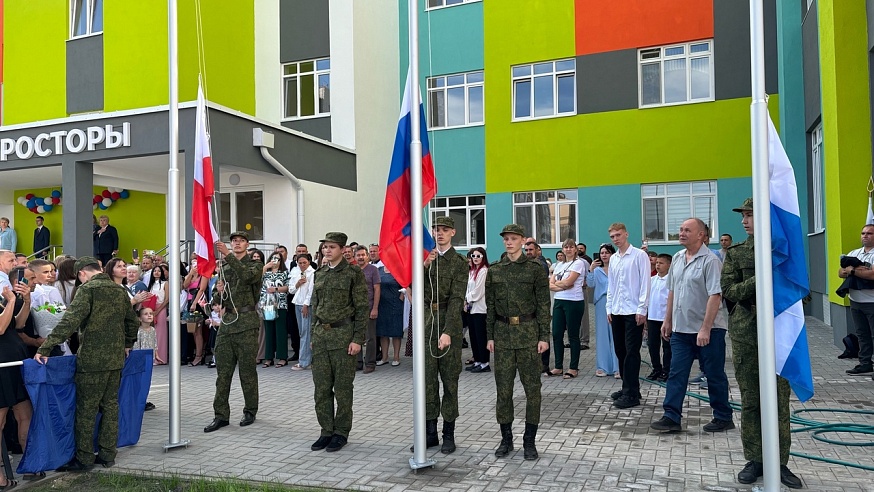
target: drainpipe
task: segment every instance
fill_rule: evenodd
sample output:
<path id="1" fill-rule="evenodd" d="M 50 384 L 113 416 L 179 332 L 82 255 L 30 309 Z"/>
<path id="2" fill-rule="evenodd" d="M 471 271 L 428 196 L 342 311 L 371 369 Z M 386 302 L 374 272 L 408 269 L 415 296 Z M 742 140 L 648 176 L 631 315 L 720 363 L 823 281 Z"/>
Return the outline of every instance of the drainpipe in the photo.
<path id="1" fill-rule="evenodd" d="M 274 148 L 274 134 L 263 131 L 261 128 L 253 128 L 253 146 L 258 147 L 263 158 L 266 161 L 276 170 L 290 181 L 292 186 L 296 190 L 297 198 L 297 240 L 296 244 L 305 244 L 304 237 L 304 191 L 301 182 L 285 167 L 269 153 L 269 149 Z"/>

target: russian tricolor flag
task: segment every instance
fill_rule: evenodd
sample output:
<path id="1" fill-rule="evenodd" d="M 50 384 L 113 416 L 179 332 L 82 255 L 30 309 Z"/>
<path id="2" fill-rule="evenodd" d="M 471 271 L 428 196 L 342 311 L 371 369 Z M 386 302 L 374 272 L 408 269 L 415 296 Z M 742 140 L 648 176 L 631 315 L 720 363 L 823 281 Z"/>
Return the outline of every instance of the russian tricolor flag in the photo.
<path id="1" fill-rule="evenodd" d="M 420 136 L 422 144 L 422 204 L 416 206 L 415 211 L 411 205 L 411 161 L 410 150 L 412 138 L 411 129 L 412 83 L 409 71 L 407 77 L 390 167 L 380 234 L 380 258 L 401 286 L 408 287 L 412 281 L 413 256 L 412 251 L 411 223 L 412 213 L 419 213 L 436 194 L 437 185 L 428 143 L 426 122 L 420 95 L 417 90 L 415 95 L 419 106 Z M 436 245 L 426 227 L 423 227 L 424 250 L 422 255 L 418 260 L 418 265 Z"/>
<path id="2" fill-rule="evenodd" d="M 808 276 L 803 245 L 803 238 L 794 172 L 769 114 L 769 136 L 768 140 L 769 160 L 769 177 L 773 279 L 773 295 L 775 316 L 774 325 L 776 348 L 776 366 L 777 374 L 787 379 L 799 400 L 803 402 L 808 400 L 814 395 L 812 374 L 802 300 L 809 292 Z"/>

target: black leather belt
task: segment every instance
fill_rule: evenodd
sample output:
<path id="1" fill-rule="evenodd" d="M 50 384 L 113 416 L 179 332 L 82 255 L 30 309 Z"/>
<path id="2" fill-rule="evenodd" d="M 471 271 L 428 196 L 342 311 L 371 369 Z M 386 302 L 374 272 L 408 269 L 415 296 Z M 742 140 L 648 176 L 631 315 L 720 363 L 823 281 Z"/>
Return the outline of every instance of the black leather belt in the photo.
<path id="1" fill-rule="evenodd" d="M 353 322 L 353 318 L 349 318 L 332 323 L 322 323 L 321 325 L 323 329 L 338 328 L 349 324 Z"/>
<path id="2" fill-rule="evenodd" d="M 236 309 L 236 313 L 241 313 L 252 312 L 256 311 L 256 309 L 254 305 L 250 306 L 245 306 Z"/>
<path id="3" fill-rule="evenodd" d="M 444 309 L 448 308 L 448 302 L 440 302 L 438 303 L 432 303 L 430 306 L 432 311 L 435 311 L 440 309 Z"/>
<path id="4" fill-rule="evenodd" d="M 535 319 L 535 315 L 536 314 L 532 313 L 527 315 L 506 317 L 496 314 L 496 318 L 497 320 L 512 326 L 513 325 L 518 325 L 523 322 L 530 321 Z"/>

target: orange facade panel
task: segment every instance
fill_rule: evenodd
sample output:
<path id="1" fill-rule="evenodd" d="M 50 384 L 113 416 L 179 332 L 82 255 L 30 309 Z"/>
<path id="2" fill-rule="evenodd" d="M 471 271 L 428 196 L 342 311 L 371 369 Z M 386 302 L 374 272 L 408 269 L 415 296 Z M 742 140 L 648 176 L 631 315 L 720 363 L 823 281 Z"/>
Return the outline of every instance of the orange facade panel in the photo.
<path id="1" fill-rule="evenodd" d="M 683 42 L 713 37 L 714 28 L 713 11 L 713 0 L 614 0 L 610 1 L 598 0 L 575 0 L 575 33 L 576 55 L 583 55 Z"/>

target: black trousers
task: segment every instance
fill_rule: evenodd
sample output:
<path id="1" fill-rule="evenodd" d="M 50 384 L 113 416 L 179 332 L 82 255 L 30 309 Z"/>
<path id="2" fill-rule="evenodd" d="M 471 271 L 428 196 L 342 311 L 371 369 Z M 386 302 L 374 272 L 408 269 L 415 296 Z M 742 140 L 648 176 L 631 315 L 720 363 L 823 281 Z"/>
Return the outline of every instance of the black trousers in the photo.
<path id="1" fill-rule="evenodd" d="M 640 353 L 644 326 L 636 323 L 635 315 L 614 315 L 612 317 L 612 331 L 614 339 L 614 346 L 619 364 L 620 374 L 622 378 L 622 390 L 624 394 L 635 397 L 639 394 L 640 386 L 639 380 L 641 360 Z"/>
<path id="2" fill-rule="evenodd" d="M 286 318 L 286 325 L 289 335 L 291 339 L 291 346 L 294 352 L 295 356 L 299 356 L 300 352 L 300 334 L 298 325 L 297 320 L 295 315 L 287 315 Z M 290 312 L 294 311 L 292 309 Z"/>
<path id="3" fill-rule="evenodd" d="M 486 318 L 486 313 L 480 314 L 468 314 L 469 324 L 468 324 L 470 340 L 470 345 L 475 362 L 484 363 L 489 363 L 490 356 L 486 347 L 487 343 Z"/>
<path id="4" fill-rule="evenodd" d="M 672 354 L 670 341 L 666 341 L 662 339 L 661 332 L 663 321 L 647 320 L 647 337 L 648 349 L 653 369 L 661 371 L 669 372 L 671 364 Z"/>

